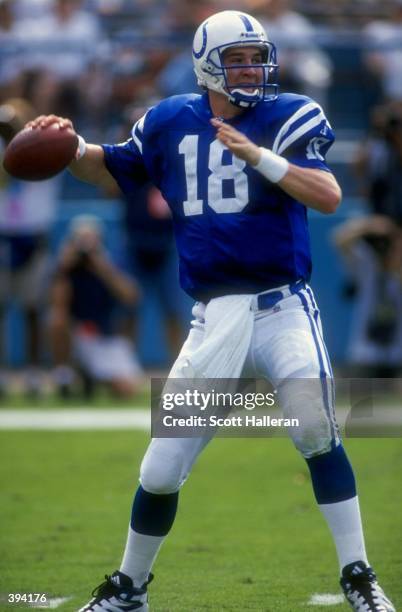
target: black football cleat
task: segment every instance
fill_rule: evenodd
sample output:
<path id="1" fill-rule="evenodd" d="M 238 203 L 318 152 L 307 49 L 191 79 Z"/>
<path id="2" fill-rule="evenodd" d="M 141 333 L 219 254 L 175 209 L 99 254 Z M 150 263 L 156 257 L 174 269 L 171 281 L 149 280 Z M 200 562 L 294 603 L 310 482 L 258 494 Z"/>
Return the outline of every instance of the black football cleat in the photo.
<path id="1" fill-rule="evenodd" d="M 376 575 L 371 567 L 367 566 L 363 561 L 358 561 L 344 567 L 340 581 L 344 594 L 352 609 L 356 612 L 396 612 L 395 608 L 392 603 L 386 596 L 380 586 L 378 585 Z"/>
<path id="2" fill-rule="evenodd" d="M 134 587 L 131 578 L 116 570 L 111 576 L 105 575 L 105 581 L 95 588 L 92 594 L 93 599 L 87 604 L 82 607 L 78 612 L 149 612 L 147 589 L 147 585 L 153 580 L 153 575 L 150 573 L 148 580 L 139 588 Z"/>

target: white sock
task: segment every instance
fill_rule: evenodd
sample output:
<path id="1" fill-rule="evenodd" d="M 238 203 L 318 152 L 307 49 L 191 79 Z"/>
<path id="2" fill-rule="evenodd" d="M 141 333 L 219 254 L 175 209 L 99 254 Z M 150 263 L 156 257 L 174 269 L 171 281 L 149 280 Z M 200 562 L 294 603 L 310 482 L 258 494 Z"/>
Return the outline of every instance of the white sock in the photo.
<path id="1" fill-rule="evenodd" d="M 160 548 L 166 536 L 153 536 L 140 534 L 136 532 L 129 525 L 128 535 L 125 550 L 121 564 L 120 571 L 131 578 L 135 587 L 141 587 L 148 578 L 151 569 Z"/>
<path id="2" fill-rule="evenodd" d="M 344 501 L 328 504 L 320 504 L 319 506 L 326 519 L 332 533 L 336 547 L 341 571 L 346 565 L 362 559 L 369 566 L 366 553 L 362 526 L 358 498 L 356 495 L 355 497 Z"/>

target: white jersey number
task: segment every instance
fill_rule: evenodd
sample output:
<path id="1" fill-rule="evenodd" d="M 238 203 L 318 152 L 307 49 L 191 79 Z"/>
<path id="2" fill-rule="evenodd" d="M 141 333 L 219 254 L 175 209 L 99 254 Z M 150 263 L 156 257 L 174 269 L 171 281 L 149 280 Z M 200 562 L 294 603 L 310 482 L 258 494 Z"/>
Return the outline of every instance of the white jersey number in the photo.
<path id="1" fill-rule="evenodd" d="M 223 152 L 228 149 L 217 139 L 210 144 L 208 167 L 211 172 L 208 178 L 208 204 L 216 213 L 227 213 L 240 212 L 249 202 L 248 180 L 244 170 L 246 162 L 234 156 L 231 164 L 223 164 Z M 198 135 L 186 135 L 179 144 L 179 153 L 184 155 L 184 165 L 186 177 L 187 199 L 183 202 L 184 212 L 186 216 L 202 214 L 203 210 L 203 201 L 197 198 L 198 192 L 197 167 L 198 155 Z M 223 197 L 223 181 L 233 181 L 233 197 Z"/>

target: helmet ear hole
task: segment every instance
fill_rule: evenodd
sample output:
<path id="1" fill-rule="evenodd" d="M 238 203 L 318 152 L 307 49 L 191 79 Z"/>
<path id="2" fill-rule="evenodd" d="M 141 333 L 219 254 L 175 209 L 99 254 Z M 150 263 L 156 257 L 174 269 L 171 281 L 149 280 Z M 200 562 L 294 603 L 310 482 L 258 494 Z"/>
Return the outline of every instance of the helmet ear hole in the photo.
<path id="1" fill-rule="evenodd" d="M 201 66 L 201 68 L 204 72 L 211 73 L 214 69 L 212 65 L 206 61 L 205 60 Z"/>

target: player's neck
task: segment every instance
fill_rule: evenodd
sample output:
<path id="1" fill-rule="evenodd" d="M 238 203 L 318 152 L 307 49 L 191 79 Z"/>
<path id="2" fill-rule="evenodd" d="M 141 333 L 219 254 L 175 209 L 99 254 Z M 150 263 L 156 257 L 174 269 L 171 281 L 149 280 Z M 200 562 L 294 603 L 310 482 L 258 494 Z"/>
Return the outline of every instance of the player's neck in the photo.
<path id="1" fill-rule="evenodd" d="M 220 117 L 224 119 L 231 119 L 243 113 L 244 109 L 236 106 L 231 103 L 226 96 L 220 93 L 210 90 L 209 89 L 208 94 L 210 107 L 214 117 Z"/>

